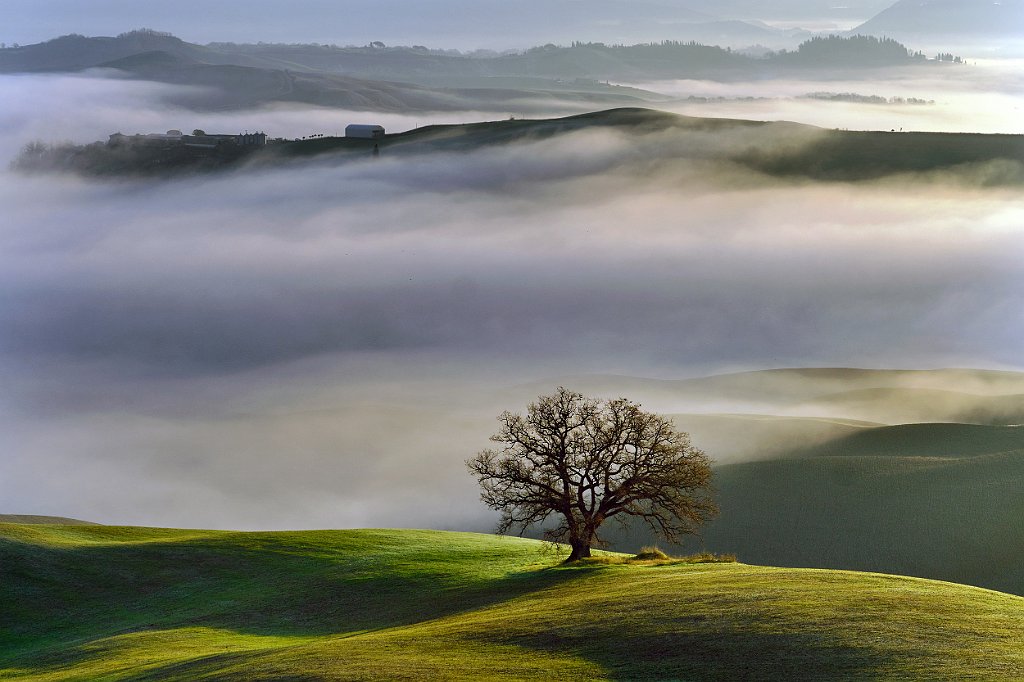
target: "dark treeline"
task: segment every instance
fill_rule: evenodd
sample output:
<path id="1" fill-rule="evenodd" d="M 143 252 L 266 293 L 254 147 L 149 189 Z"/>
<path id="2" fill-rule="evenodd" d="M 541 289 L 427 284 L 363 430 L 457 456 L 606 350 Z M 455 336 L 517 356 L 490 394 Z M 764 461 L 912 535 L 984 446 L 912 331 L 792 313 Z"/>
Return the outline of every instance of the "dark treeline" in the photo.
<path id="1" fill-rule="evenodd" d="M 256 149 L 233 145 L 224 145 L 212 150 L 198 150 L 180 146 L 173 147 L 142 144 L 115 145 L 99 142 L 83 145 L 68 143 L 49 144 L 39 141 L 27 143 L 10 165 L 13 170 L 25 173 L 67 172 L 89 177 L 169 176 L 181 173 L 191 173 L 223 169 L 235 165 L 252 154 Z"/>
<path id="2" fill-rule="evenodd" d="M 767 56 L 768 61 L 797 64 L 804 66 L 857 66 L 892 65 L 904 63 L 912 60 L 925 61 L 925 55 L 920 52 L 912 52 L 901 43 L 893 39 L 859 35 L 847 37 L 831 35 L 824 37 L 814 37 L 800 44 L 796 51 L 790 52 L 784 50 Z"/>

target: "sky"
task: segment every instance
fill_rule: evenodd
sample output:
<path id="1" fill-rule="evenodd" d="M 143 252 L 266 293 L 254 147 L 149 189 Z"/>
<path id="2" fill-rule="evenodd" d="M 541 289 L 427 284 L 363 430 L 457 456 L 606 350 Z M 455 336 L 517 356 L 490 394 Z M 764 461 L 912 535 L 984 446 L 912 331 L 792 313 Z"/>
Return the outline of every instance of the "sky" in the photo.
<path id="1" fill-rule="evenodd" d="M 504 119 L 505 111 L 385 114 L 292 106 L 202 114 L 172 107 L 173 86 L 85 75 L 0 75 L 0 387 L 0 513 L 65 515 L 106 523 L 247 529 L 402 526 L 487 530 L 493 522 L 463 461 L 487 445 L 501 410 L 522 410 L 529 391 L 553 390 L 564 376 L 599 374 L 672 379 L 745 369 L 804 366 L 1024 368 L 1019 352 L 1024 330 L 1024 201 L 1019 190 L 1020 164 L 1006 163 L 887 181 L 825 184 L 772 180 L 709 158 L 748 143 L 742 135 L 583 132 L 551 141 L 469 152 L 237 172 L 165 181 L 104 181 L 14 174 L 6 165 L 28 141 L 88 143 L 118 132 L 261 129 L 276 137 L 340 133 L 348 122 L 378 120 L 392 132 L 430 123 Z M 663 108 L 686 114 L 797 121 L 827 128 L 1018 132 L 1023 91 L 1018 63 L 982 61 L 947 78 L 893 73 L 857 81 L 663 82 L 642 85 L 670 96 Z M 189 4 L 92 3 L 87 17 L 80 3 L 7 1 L 0 5 L 1 40 L 27 42 L 71 31 L 109 34 L 146 25 L 194 40 L 312 40 L 365 43 L 380 36 L 366 32 L 309 34 L 324 21 L 280 22 L 280 6 L 208 4 L 200 22 Z M 830 103 L 801 98 L 815 90 L 935 100 L 921 106 Z M 435 32 L 429 45 L 479 47 L 493 39 L 465 27 Z M 739 410 L 738 404 L 659 404 L 673 412 Z M 809 128 L 778 143 L 801 145 L 820 134 Z"/>
<path id="2" fill-rule="evenodd" d="M 854 0 L 841 6 L 820 0 L 792 0 L 776 3 L 758 3 L 741 0 L 726 2 L 659 0 L 520 0 L 511 3 L 500 0 L 436 0 L 426 3 L 413 0 L 300 0 L 285 3 L 278 0 L 179 0 L 173 3 L 131 0 L 6 0 L 0 4 L 0 42 L 28 44 L 67 34 L 110 35 L 143 27 L 169 32 L 192 42 L 294 42 L 363 45 L 375 40 L 396 44 L 467 49 L 506 49 L 573 40 L 642 41 L 669 39 L 680 23 L 726 18 L 775 20 L 824 30 L 850 28 L 891 3 L 886 0 Z"/>

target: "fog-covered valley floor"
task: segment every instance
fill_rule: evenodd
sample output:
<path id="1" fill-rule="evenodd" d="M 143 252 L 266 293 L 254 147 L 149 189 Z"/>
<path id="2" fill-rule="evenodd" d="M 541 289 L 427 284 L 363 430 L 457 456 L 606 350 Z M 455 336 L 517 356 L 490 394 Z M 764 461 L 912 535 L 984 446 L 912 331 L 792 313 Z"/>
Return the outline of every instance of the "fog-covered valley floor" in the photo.
<path id="1" fill-rule="evenodd" d="M 742 147 L 743 137 L 583 131 L 556 139 L 466 151 L 162 180 L 92 181 L 70 176 L 3 174 L 0 280 L 0 419 L 5 457 L 0 496 L 10 512 L 66 515 L 100 522 L 231 528 L 402 526 L 485 529 L 492 523 L 462 462 L 486 444 L 497 415 L 563 383 L 626 395 L 660 411 L 690 415 L 696 442 L 721 462 L 757 458 L 757 450 L 707 415 L 751 413 L 825 419 L 824 438 L 858 422 L 944 421 L 965 403 L 991 413 L 1000 396 L 1024 394 L 1016 377 L 994 388 L 983 379 L 941 375 L 897 389 L 951 393 L 948 412 L 913 411 L 901 396 L 889 419 L 843 392 L 892 386 L 892 381 L 809 383 L 800 391 L 758 396 L 755 389 L 666 391 L 628 376 L 665 380 L 772 367 L 1021 368 L 1024 201 L 1017 186 L 987 187 L 992 169 L 967 168 L 926 176 L 848 184 L 780 181 L 715 161 L 713 150 Z M 259 129 L 283 137 L 339 132 L 348 122 L 382 122 L 394 131 L 428 123 L 494 119 L 498 112 L 375 116 L 334 110 L 289 108 L 200 114 L 166 106 L 167 86 L 79 76 L 0 77 L 2 147 L 7 160 L 28 140 L 89 142 L 110 134 L 200 128 L 228 132 Z M 665 106 L 691 114 L 792 119 L 838 127 L 892 128 L 885 119 L 909 107 L 777 99 L 768 112 L 763 102 Z M 914 106 L 908 129 L 1008 131 L 1019 92 L 994 95 L 1002 104 L 965 119 L 971 90 L 874 85 L 884 95 L 934 92 L 935 105 Z M 805 422 L 796 432 L 773 423 L 772 439 L 810 433 Z M 683 150 L 708 149 L 707 159 L 679 160 Z M 847 89 L 872 93 L 864 82 Z"/>

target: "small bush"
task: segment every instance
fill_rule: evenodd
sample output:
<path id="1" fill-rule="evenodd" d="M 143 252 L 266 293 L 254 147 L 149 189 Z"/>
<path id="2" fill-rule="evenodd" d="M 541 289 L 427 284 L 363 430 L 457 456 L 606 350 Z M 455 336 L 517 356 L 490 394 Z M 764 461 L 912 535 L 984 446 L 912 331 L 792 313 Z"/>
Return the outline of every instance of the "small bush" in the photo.
<path id="1" fill-rule="evenodd" d="M 638 564 L 646 566 L 656 566 L 686 564 L 717 563 L 737 563 L 737 557 L 733 554 L 716 554 L 708 552 L 703 552 L 682 557 L 673 557 L 656 547 L 643 547 L 636 555 L 632 556 L 617 554 L 599 554 L 585 559 L 581 559 L 579 563 L 583 565 L 623 565 Z"/>
<path id="2" fill-rule="evenodd" d="M 665 560 L 671 558 L 667 554 L 655 546 L 648 546 L 642 548 L 634 557 L 635 560 Z"/>

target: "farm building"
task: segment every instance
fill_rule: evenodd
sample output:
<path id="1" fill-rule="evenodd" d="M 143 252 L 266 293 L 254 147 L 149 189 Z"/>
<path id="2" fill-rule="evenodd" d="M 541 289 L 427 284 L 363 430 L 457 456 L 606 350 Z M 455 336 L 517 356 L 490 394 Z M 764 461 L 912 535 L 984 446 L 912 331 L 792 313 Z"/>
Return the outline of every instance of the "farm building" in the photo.
<path id="1" fill-rule="evenodd" d="M 345 136 L 349 138 L 354 138 L 371 139 L 382 138 L 385 134 L 385 130 L 381 125 L 358 124 L 349 124 L 345 130 Z"/>

